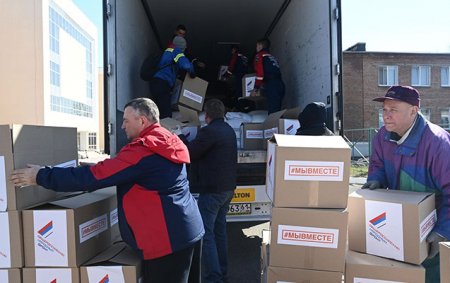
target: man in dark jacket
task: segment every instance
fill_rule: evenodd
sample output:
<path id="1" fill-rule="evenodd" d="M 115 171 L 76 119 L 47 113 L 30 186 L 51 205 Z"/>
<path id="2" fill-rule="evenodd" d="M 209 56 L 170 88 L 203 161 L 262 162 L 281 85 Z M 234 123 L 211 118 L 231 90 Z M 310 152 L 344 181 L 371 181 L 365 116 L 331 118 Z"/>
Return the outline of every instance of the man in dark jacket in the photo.
<path id="1" fill-rule="evenodd" d="M 195 71 L 192 64 L 183 52 L 186 48 L 186 41 L 183 37 L 175 36 L 173 40 L 173 48 L 170 47 L 166 49 L 162 55 L 158 66 L 159 70 L 155 74 L 150 82 L 150 91 L 152 96 L 155 100 L 160 112 L 160 118 L 172 117 L 171 104 L 171 90 L 175 84 L 178 72 L 181 69 L 189 73 L 190 77 L 195 77 Z"/>
<path id="2" fill-rule="evenodd" d="M 194 247 L 204 234 L 203 225 L 197 204 L 189 190 L 185 166 L 190 160 L 187 148 L 179 138 L 159 125 L 159 112 L 154 102 L 147 98 L 137 98 L 126 104 L 122 126 L 131 142 L 122 148 L 115 158 L 109 159 L 92 166 L 83 166 L 75 168 L 54 168 L 35 166 L 14 171 L 10 178 L 14 184 L 20 186 L 39 185 L 49 189 L 62 192 L 86 190 L 92 191 L 117 184 L 118 213 L 121 236 L 143 259 L 144 283 L 187 282 Z"/>
<path id="3" fill-rule="evenodd" d="M 188 144 L 189 153 L 192 162 L 189 176 L 191 191 L 200 193 L 198 203 L 205 229 L 205 235 L 203 241 L 202 260 L 203 266 L 202 275 L 204 282 L 224 282 L 227 276 L 228 262 L 227 264 L 228 251 L 226 225 L 226 214 L 236 186 L 237 162 L 237 145 L 235 132 L 224 120 L 225 105 L 218 99 L 211 99 L 205 103 L 204 109 L 205 113 L 205 119 L 208 125 L 199 130 L 196 138 Z"/>
<path id="4" fill-rule="evenodd" d="M 261 95 L 267 98 L 268 115 L 274 112 L 280 111 L 282 102 L 285 92 L 285 86 L 281 74 L 279 63 L 275 57 L 270 52 L 270 41 L 268 38 L 264 38 L 257 41 L 256 48 L 257 53 L 254 59 L 254 69 L 256 74 L 255 87 L 250 96 L 257 96 Z M 262 94 L 259 94 L 260 90 Z"/>
<path id="5" fill-rule="evenodd" d="M 329 130 L 326 126 L 326 108 L 324 103 L 320 102 L 314 102 L 307 105 L 302 112 L 298 115 L 298 120 L 300 124 L 300 128 L 297 130 L 296 135 L 300 135 L 321 136 L 321 135 L 330 136 L 334 135 L 332 131 Z"/>
<path id="6" fill-rule="evenodd" d="M 225 76 L 228 77 L 234 76 L 233 81 L 234 82 L 232 98 L 232 104 L 234 107 L 238 100 L 242 95 L 242 80 L 243 76 L 247 73 L 248 69 L 248 58 L 242 54 L 238 45 L 233 45 L 231 48 L 231 58 Z"/>

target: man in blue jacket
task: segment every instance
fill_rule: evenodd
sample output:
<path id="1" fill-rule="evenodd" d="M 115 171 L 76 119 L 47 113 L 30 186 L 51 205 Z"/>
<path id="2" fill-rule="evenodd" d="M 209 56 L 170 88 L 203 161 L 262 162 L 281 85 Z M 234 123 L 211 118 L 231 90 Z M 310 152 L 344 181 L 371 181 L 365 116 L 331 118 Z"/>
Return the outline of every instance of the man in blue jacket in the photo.
<path id="1" fill-rule="evenodd" d="M 188 144 L 189 153 L 192 162 L 189 174 L 190 187 L 192 192 L 200 193 L 198 203 L 205 229 L 202 251 L 202 272 L 203 282 L 226 282 L 228 267 L 228 249 L 226 225 L 226 215 L 236 187 L 237 169 L 237 145 L 235 132 L 224 120 L 225 108 L 223 103 L 217 99 L 211 99 L 206 102 L 204 108 L 207 126 L 200 129 L 195 139 Z"/>
<path id="2" fill-rule="evenodd" d="M 378 132 L 373 141 L 373 151 L 370 159 L 368 181 L 362 187 L 368 189 L 385 188 L 400 190 L 435 193 L 436 197 L 437 223 L 426 239 L 430 246 L 428 258 L 422 263 L 426 270 L 426 283 L 440 283 L 439 254 L 439 242 L 450 240 L 450 134 L 440 127 L 426 120 L 423 115 L 419 112 L 420 102 L 419 92 L 414 88 L 407 86 L 392 86 L 383 97 L 374 98 L 374 101 L 383 102 L 383 115 L 384 125 Z"/>
<path id="3" fill-rule="evenodd" d="M 115 158 L 109 159 L 92 166 L 83 166 L 75 168 L 54 168 L 35 166 L 14 171 L 10 178 L 16 186 L 39 185 L 51 190 L 63 192 L 84 190 L 91 191 L 110 186 L 117 185 L 118 214 L 121 237 L 143 258 L 144 283 L 187 282 L 194 247 L 204 234 L 202 219 L 196 202 L 189 191 L 185 164 L 190 162 L 188 150 L 180 139 L 160 126 L 158 109 L 153 101 L 147 98 L 137 98 L 125 105 L 122 127 L 125 131 L 130 143 L 123 147 Z"/>
<path id="4" fill-rule="evenodd" d="M 165 50 L 158 65 L 159 70 L 155 74 L 150 82 L 150 91 L 152 96 L 155 100 L 160 112 L 160 118 L 172 117 L 171 104 L 171 90 L 175 84 L 176 78 L 179 70 L 181 69 L 187 71 L 192 78 L 196 77 L 193 65 L 192 65 L 183 52 L 186 48 L 186 40 L 180 36 L 175 36 L 173 40 L 173 48 L 170 47 Z"/>

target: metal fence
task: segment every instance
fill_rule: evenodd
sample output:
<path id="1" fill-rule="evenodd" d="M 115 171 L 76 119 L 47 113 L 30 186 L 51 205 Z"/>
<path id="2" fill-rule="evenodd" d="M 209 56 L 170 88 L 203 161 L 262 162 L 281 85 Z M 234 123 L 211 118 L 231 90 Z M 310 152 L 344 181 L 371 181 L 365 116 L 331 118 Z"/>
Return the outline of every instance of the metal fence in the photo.
<path id="1" fill-rule="evenodd" d="M 367 165 L 369 161 L 369 158 L 372 152 L 372 142 L 374 137 L 378 130 L 374 128 L 365 128 L 363 129 L 352 129 L 344 130 L 344 138 L 347 142 L 351 148 L 352 152 L 352 160 L 357 161 L 355 162 L 360 162 Z"/>

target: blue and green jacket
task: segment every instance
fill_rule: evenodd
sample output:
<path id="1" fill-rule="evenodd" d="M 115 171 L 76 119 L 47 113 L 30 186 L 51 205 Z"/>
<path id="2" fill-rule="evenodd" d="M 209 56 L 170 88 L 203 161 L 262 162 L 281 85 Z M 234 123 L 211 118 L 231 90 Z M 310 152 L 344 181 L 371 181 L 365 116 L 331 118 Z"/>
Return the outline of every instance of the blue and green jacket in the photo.
<path id="1" fill-rule="evenodd" d="M 390 189 L 435 193 L 436 197 L 437 221 L 436 225 L 433 230 L 448 239 L 450 239 L 450 134 L 440 127 L 429 122 L 419 113 L 414 125 L 405 141 L 399 145 L 390 138 L 390 133 L 383 126 L 375 137 L 373 143 L 373 151 L 370 160 L 368 181 L 375 180 L 379 181 L 382 185 Z"/>
<path id="2" fill-rule="evenodd" d="M 192 64 L 189 60 L 185 55 L 181 49 L 177 48 L 167 48 L 162 55 L 158 66 L 163 68 L 158 71 L 156 73 L 153 77 L 161 79 L 168 83 L 170 87 L 174 87 L 178 72 L 181 69 L 191 74 L 195 74 L 194 68 Z M 162 66 L 167 66 L 163 67 Z"/>

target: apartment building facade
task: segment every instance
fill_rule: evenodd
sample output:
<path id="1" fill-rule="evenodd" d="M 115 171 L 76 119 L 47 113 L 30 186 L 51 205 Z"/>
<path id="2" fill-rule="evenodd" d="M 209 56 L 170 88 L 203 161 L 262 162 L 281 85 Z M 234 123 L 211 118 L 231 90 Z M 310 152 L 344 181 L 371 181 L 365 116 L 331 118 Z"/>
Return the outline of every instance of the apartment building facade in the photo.
<path id="1" fill-rule="evenodd" d="M 78 142 L 80 150 L 98 150 L 99 121 L 99 113 L 97 62 L 97 28 L 72 1 L 62 0 L 43 0 L 25 1 L 3 0 L 1 6 L 5 9 L 0 9 L 0 24 L 5 27 L 1 29 L 2 44 L 0 46 L 1 61 L 0 68 L 0 124 L 9 124 L 13 123 L 52 126 L 76 127 L 78 132 Z"/>
<path id="2" fill-rule="evenodd" d="M 378 129 L 383 125 L 382 114 L 382 103 L 372 101 L 374 97 L 384 96 L 388 88 L 393 85 L 410 85 L 417 89 L 421 95 L 421 111 L 431 122 L 439 125 L 446 129 L 450 130 L 450 54 L 445 53 L 409 53 L 371 52 L 365 51 L 365 43 L 359 43 L 343 52 L 343 84 L 344 106 L 344 130 L 372 128 Z"/>

